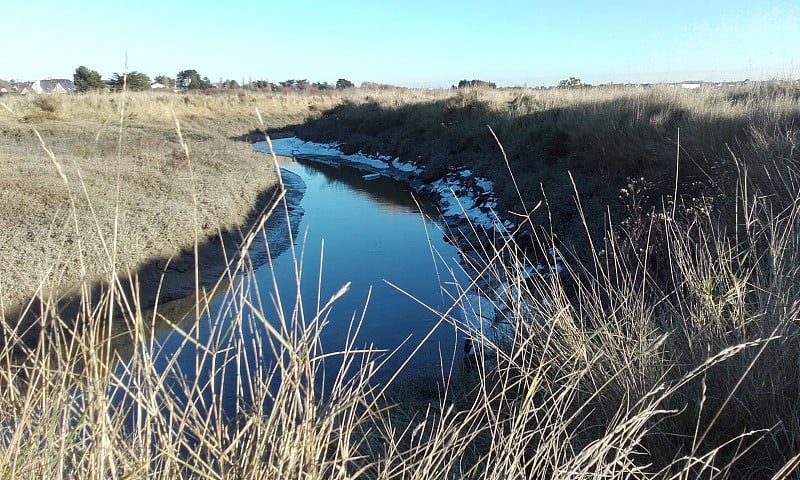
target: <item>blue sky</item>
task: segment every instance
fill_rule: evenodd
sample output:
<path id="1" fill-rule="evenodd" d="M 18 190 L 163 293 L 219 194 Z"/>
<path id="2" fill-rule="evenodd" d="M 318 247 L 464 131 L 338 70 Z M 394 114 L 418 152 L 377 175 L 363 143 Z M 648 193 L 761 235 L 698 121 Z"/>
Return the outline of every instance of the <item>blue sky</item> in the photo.
<path id="1" fill-rule="evenodd" d="M 174 77 L 179 70 L 193 69 L 214 81 L 231 78 L 237 81 L 303 79 L 333 83 L 339 78 L 422 87 L 447 87 L 463 79 L 483 79 L 503 85 L 551 85 L 572 75 L 590 83 L 787 78 L 800 78 L 800 1 L 695 0 L 649 1 L 470 1 L 407 0 L 402 2 L 349 0 L 311 2 L 305 0 L 216 2 L 176 0 L 139 0 L 132 2 L 41 0 L 32 3 L 15 0 L 0 0 L 0 79 L 70 78 L 80 64 L 98 71 L 105 79 L 128 68 L 153 76 L 164 74 Z"/>

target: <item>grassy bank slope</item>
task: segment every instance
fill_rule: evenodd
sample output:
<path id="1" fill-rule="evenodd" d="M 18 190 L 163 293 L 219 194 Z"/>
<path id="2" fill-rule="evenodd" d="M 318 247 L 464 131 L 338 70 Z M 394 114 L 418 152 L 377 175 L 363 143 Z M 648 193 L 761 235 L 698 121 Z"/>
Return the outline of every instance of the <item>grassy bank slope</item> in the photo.
<path id="1" fill-rule="evenodd" d="M 251 285 L 231 285 L 223 312 L 231 324 L 208 321 L 211 343 L 197 346 L 192 328 L 174 332 L 181 354 L 194 356 L 187 372 L 176 362 L 161 362 L 148 333 L 161 325 L 161 315 L 143 313 L 136 305 L 122 311 L 113 342 L 105 302 L 79 313 L 87 327 L 75 336 L 42 336 L 22 366 L 9 361 L 8 350 L 0 351 L 0 472 L 4 478 L 406 478 L 410 479 L 609 478 L 665 479 L 796 478 L 800 459 L 800 361 L 800 194 L 798 96 L 793 88 L 762 88 L 735 92 L 630 91 L 472 92 L 374 92 L 321 98 L 309 109 L 309 97 L 256 97 L 255 101 L 300 106 L 295 130 L 315 139 L 348 141 L 352 148 L 393 154 L 425 162 L 430 180 L 452 165 L 467 166 L 495 179 L 503 192 L 511 188 L 485 124 L 495 128 L 523 185 L 523 202 L 534 204 L 544 178 L 556 229 L 576 226 L 569 239 L 587 246 L 588 255 L 576 258 L 565 252 L 565 271 L 559 276 L 530 275 L 524 246 L 512 242 L 489 247 L 487 269 L 507 281 L 507 291 L 496 300 L 514 333 L 474 370 L 457 370 L 397 387 L 391 395 L 374 386 L 375 353 L 354 348 L 338 353 L 320 351 L 320 335 L 335 297 L 310 312 L 300 299 L 283 299 L 285 318 L 264 318 L 258 302 L 244 294 Z M 591 197 L 598 215 L 582 217 L 574 213 L 567 170 L 572 170 L 582 198 Z M 539 233 L 542 252 L 554 243 L 540 211 L 522 226 Z M 672 194 L 678 126 L 681 131 L 678 203 L 661 202 L 660 193 Z M 223 104 L 216 113 L 186 119 L 187 123 L 235 125 Z M 620 198 L 621 222 L 604 225 L 602 205 Z M 116 340 L 131 352 L 124 372 L 112 369 Z M 342 355 L 345 372 L 322 372 L 325 356 Z M 23 111 L 14 122 L 37 121 L 42 130 L 59 119 L 27 119 Z M 324 399 L 316 387 L 324 378 L 337 384 Z M 226 420 L 223 401 L 236 401 L 234 422 Z M 58 324 L 62 318 L 48 310 L 42 324 Z M 414 402 L 397 403 L 397 392 L 415 394 Z M 115 408 L 111 397 L 127 396 L 126 408 Z M 505 193 L 505 204 L 517 209 L 516 196 Z M 282 117 L 269 127 L 283 129 L 291 122 Z M 84 148 L 99 148 L 93 132 Z M 169 161 L 153 152 L 147 161 Z M 578 231 L 600 231 L 590 239 Z M 24 151 L 39 153 L 35 142 Z"/>
<path id="2" fill-rule="evenodd" d="M 563 240 L 577 243 L 584 234 L 576 218 L 572 180 L 576 185 L 593 233 L 600 236 L 608 207 L 617 222 L 628 213 L 619 198 L 631 179 L 645 179 L 650 201 L 644 208 L 660 203 L 661 195 L 672 195 L 675 186 L 676 156 L 680 155 L 678 195 L 690 198 L 705 195 L 716 200 L 735 199 L 736 169 L 734 158 L 746 162 L 766 190 L 782 165 L 772 165 L 772 159 L 796 157 L 796 126 L 800 121 L 800 87 L 776 83 L 734 90 L 687 90 L 663 87 L 649 89 L 613 88 L 531 90 L 467 90 L 429 93 L 378 92 L 359 98 L 352 98 L 295 129 L 299 135 L 310 140 L 343 142 L 346 149 L 393 155 L 425 165 L 425 179 L 435 180 L 451 168 L 468 168 L 495 181 L 501 214 L 523 211 L 499 147 L 488 127 L 492 128 L 508 156 L 509 165 L 528 208 L 548 198 L 550 212 L 537 214 L 535 223 L 548 224 L 550 217 Z"/>
<path id="3" fill-rule="evenodd" d="M 102 94 L 42 97 L 2 97 L 7 108 L 0 109 L 0 190 L 3 196 L 0 205 L 0 296 L 6 309 L 31 296 L 41 287 L 70 286 L 85 277 L 103 276 L 111 272 L 136 272 L 141 265 L 187 250 L 218 236 L 219 231 L 234 230 L 243 225 L 276 180 L 271 161 L 252 152 L 248 145 L 231 139 L 259 126 L 256 108 L 264 112 L 265 126 L 278 126 L 303 120 L 310 114 L 309 99 L 299 97 L 235 95 L 204 96 L 128 92 L 127 96 Z M 180 123 L 180 137 L 175 122 Z"/>

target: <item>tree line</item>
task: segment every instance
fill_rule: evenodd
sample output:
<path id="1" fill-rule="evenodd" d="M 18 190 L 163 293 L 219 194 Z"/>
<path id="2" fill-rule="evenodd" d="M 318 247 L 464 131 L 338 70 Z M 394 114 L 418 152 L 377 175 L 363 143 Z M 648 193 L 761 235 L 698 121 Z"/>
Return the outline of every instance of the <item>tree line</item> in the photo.
<path id="1" fill-rule="evenodd" d="M 123 74 L 114 72 L 107 80 L 103 80 L 99 73 L 84 66 L 79 66 L 73 75 L 74 84 L 80 92 L 109 89 L 115 91 L 126 89 L 133 91 L 151 90 L 153 83 L 158 83 L 168 88 L 184 87 L 188 89 L 206 89 L 215 87 L 207 77 L 201 77 L 195 69 L 185 70 L 178 73 L 175 78 L 164 75 L 155 76 L 152 80 L 149 76 L 141 72 L 133 71 Z"/>
<path id="2" fill-rule="evenodd" d="M 134 71 L 123 74 L 114 72 L 108 79 L 103 80 L 100 73 L 85 66 L 80 66 L 74 71 L 73 80 L 79 92 L 102 90 L 118 91 L 125 89 L 132 91 L 139 91 L 150 90 L 155 82 L 169 89 L 194 90 L 205 90 L 213 88 L 232 89 L 244 88 L 277 92 L 286 91 L 309 91 L 340 90 L 355 88 L 355 83 L 341 77 L 332 85 L 327 82 L 310 82 L 306 79 L 291 79 L 276 83 L 263 80 L 256 80 L 241 84 L 235 80 L 229 79 L 214 84 L 206 77 L 202 76 L 194 69 L 181 70 L 174 78 L 164 75 L 157 75 L 152 79 L 142 72 Z"/>
<path id="3" fill-rule="evenodd" d="M 163 75 L 158 75 L 152 80 L 146 74 L 136 71 L 125 74 L 113 73 L 109 79 L 104 81 L 97 71 L 81 66 L 75 70 L 74 82 L 78 90 L 82 92 L 94 90 L 108 89 L 118 91 L 124 88 L 133 91 L 149 90 L 154 81 L 170 89 L 193 90 L 204 90 L 213 88 L 232 89 L 242 88 L 275 92 L 299 92 L 337 90 L 356 88 L 354 83 L 341 77 L 332 85 L 327 82 L 310 82 L 306 79 L 290 79 L 276 83 L 265 80 L 253 80 L 240 84 L 235 80 L 228 79 L 214 84 L 206 77 L 202 77 L 194 68 L 181 71 L 173 78 Z M 463 79 L 450 88 L 456 89 L 477 88 L 496 89 L 497 85 L 493 82 L 476 79 L 469 80 Z M 558 88 L 572 88 L 588 86 L 575 76 L 559 81 Z M 369 82 L 362 82 L 360 89 L 393 89 L 398 87 L 391 85 Z"/>

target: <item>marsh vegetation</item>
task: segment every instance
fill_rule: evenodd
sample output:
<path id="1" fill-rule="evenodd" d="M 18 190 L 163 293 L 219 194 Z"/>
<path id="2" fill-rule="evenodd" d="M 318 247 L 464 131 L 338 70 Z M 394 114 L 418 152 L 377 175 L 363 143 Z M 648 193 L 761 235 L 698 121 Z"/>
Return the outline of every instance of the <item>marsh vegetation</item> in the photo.
<path id="1" fill-rule="evenodd" d="M 75 318 L 62 318 L 57 308 L 44 308 L 35 317 L 44 334 L 32 344 L 19 345 L 7 326 L 2 356 L 0 408 L 0 471 L 4 477 L 93 478 L 789 478 L 799 466 L 800 319 L 800 94 L 796 86 L 773 84 L 728 91 L 589 89 L 560 90 L 354 91 L 323 95 L 90 95 L 41 99 L 3 98 L 0 176 L 6 201 L 0 203 L 2 305 L 5 311 L 36 294 L 46 307 L 58 299 L 42 294 L 98 276 L 108 281 L 107 294 L 82 301 Z M 154 367 L 157 346 L 149 334 L 168 312 L 146 311 L 116 279 L 155 257 L 206 243 L 217 231 L 242 229 L 245 250 L 222 276 L 230 280 L 249 268 L 247 247 L 259 229 L 246 230 L 248 214 L 259 227 L 258 195 L 274 185 L 274 166 L 231 139 L 253 130 L 291 131 L 307 139 L 343 142 L 345 149 L 393 155 L 425 166 L 424 179 L 432 181 L 452 168 L 468 167 L 496 182 L 503 212 L 519 225 L 509 240 L 479 246 L 481 263 L 474 267 L 514 286 L 504 310 L 513 327 L 513 341 L 494 349 L 497 357 L 470 371 L 435 372 L 403 386 L 375 383 L 374 353 L 350 346 L 341 352 L 322 352 L 319 340 L 330 307 L 348 286 L 305 312 L 300 299 L 286 299 L 297 307 L 270 319 L 242 293 L 246 282 L 219 282 L 233 324 L 223 330 L 212 315 L 173 333 L 214 376 L 194 376 L 175 363 Z M 525 267 L 556 245 L 566 270 L 559 276 L 531 276 Z M 315 388 L 327 355 L 340 355 L 342 369 L 326 397 Z M 134 346 L 121 375 L 109 346 L 114 335 L 126 335 Z M 205 290 L 197 282 L 189 320 L 211 310 Z M 222 391 L 237 398 L 234 419 L 223 414 Z M 245 344 L 259 345 L 265 355 L 246 362 Z M 201 327 L 213 339 L 202 346 L 194 342 Z M 225 371 L 235 371 L 235 384 L 221 383 Z M 113 402 L 119 394 L 130 398 L 123 409 Z M 163 214 L 160 205 L 176 206 Z"/>

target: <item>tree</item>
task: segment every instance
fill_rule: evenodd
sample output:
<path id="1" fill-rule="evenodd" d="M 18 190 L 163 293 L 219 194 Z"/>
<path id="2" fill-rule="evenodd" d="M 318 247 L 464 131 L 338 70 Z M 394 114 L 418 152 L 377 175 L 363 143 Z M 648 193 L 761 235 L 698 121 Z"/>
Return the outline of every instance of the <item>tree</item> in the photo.
<path id="1" fill-rule="evenodd" d="M 126 88 L 130 91 L 143 91 L 150 90 L 151 80 L 147 75 L 137 71 L 131 71 L 127 76 L 114 73 L 108 83 L 112 90 L 118 91 Z"/>
<path id="2" fill-rule="evenodd" d="M 176 84 L 176 81 L 170 77 L 169 77 L 165 75 L 159 75 L 154 78 L 154 81 L 163 85 L 168 88 L 175 88 Z"/>
<path id="3" fill-rule="evenodd" d="M 570 76 L 568 79 L 561 80 L 558 85 L 559 88 L 571 88 L 584 86 L 584 85 L 579 78 Z"/>
<path id="4" fill-rule="evenodd" d="M 199 73 L 195 70 L 191 69 L 179 72 L 177 76 L 177 85 L 183 89 L 205 89 L 212 88 L 213 86 L 207 77 L 200 77 Z"/>
<path id="5" fill-rule="evenodd" d="M 274 91 L 276 86 L 270 82 L 266 80 L 256 80 L 249 83 L 249 88 L 254 89 L 266 89 Z"/>
<path id="6" fill-rule="evenodd" d="M 84 66 L 80 66 L 76 70 L 73 76 L 74 82 L 79 92 L 85 92 L 95 90 L 101 90 L 106 88 L 106 85 L 97 71 L 91 70 Z"/>
<path id="7" fill-rule="evenodd" d="M 328 90 L 333 88 L 331 85 L 326 82 L 313 82 L 312 87 L 317 89 L 318 90 L 322 91 L 323 90 Z"/>
<path id="8" fill-rule="evenodd" d="M 298 80 L 290 79 L 285 81 L 279 82 L 282 89 L 286 90 L 303 91 L 309 88 L 310 84 L 307 79 L 302 79 Z"/>
<path id="9" fill-rule="evenodd" d="M 342 78 L 341 78 L 336 81 L 335 86 L 336 89 L 339 90 L 355 87 L 354 83 L 346 79 Z"/>
<path id="10" fill-rule="evenodd" d="M 493 89 L 496 88 L 496 84 L 492 82 L 489 82 L 477 79 L 469 80 L 464 79 L 464 80 L 459 81 L 457 88 L 461 89 L 462 88 L 489 88 Z"/>

